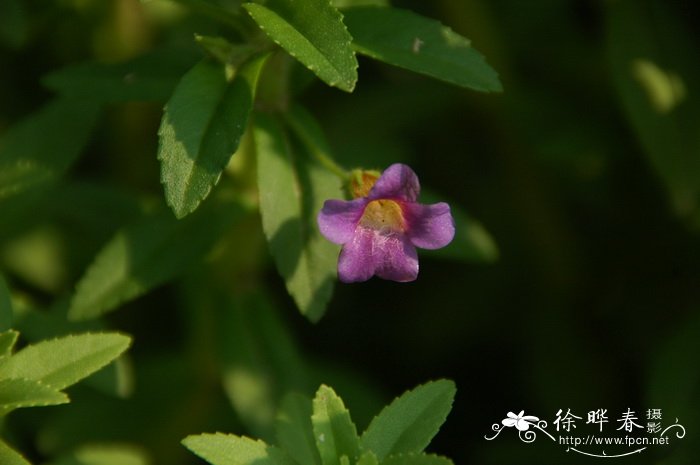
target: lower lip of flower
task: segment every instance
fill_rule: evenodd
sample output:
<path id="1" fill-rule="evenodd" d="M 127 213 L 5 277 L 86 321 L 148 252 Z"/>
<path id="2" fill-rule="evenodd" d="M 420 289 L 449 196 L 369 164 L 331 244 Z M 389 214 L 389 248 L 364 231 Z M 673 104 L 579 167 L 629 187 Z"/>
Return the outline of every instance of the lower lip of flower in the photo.
<path id="1" fill-rule="evenodd" d="M 367 204 L 359 223 L 361 226 L 380 231 L 387 232 L 403 232 L 405 229 L 405 224 L 401 207 L 396 201 L 390 200 L 373 200 Z"/>

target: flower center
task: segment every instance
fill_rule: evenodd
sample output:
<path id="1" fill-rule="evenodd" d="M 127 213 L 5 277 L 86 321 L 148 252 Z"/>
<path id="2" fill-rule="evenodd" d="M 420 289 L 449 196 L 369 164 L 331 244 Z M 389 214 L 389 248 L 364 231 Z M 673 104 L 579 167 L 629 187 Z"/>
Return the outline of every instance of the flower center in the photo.
<path id="1" fill-rule="evenodd" d="M 403 232 L 405 229 L 403 214 L 401 207 L 398 203 L 392 200 L 372 200 L 365 208 L 363 215 L 360 220 L 359 224 L 365 227 L 380 231 L 393 232 Z"/>

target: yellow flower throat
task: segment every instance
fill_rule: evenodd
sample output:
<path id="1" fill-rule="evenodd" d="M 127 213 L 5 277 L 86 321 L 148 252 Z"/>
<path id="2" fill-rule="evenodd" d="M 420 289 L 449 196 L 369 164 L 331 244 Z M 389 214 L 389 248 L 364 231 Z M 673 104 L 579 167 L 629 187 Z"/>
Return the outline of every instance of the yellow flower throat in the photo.
<path id="1" fill-rule="evenodd" d="M 401 232 L 405 230 L 405 224 L 401 207 L 396 201 L 390 200 L 372 200 L 365 208 L 363 215 L 360 220 L 360 225 L 369 228 L 380 231 L 385 230 L 383 231 Z"/>

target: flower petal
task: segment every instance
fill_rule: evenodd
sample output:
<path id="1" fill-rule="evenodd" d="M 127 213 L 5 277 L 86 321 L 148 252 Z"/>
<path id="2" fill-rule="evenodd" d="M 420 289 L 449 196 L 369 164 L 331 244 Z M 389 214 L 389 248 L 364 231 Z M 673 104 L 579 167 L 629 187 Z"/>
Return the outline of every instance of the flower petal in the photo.
<path id="1" fill-rule="evenodd" d="M 330 241 L 337 244 L 344 244 L 352 239 L 358 222 L 362 216 L 365 207 L 368 202 L 364 199 L 357 199 L 352 201 L 336 200 L 329 200 L 325 201 L 322 209 L 317 216 L 317 221 L 321 234 Z"/>
<path id="2" fill-rule="evenodd" d="M 387 234 L 374 229 L 358 226 L 351 241 L 347 242 L 343 247 L 340 254 L 338 264 L 338 276 L 340 281 L 348 283 L 366 281 L 375 274 L 382 278 L 402 282 L 415 280 L 418 273 L 418 261 L 415 248 L 409 243 L 403 235 L 392 233 Z"/>
<path id="3" fill-rule="evenodd" d="M 383 253 L 378 257 L 377 268 L 375 274 L 381 278 L 401 282 L 405 282 L 414 281 L 417 277 L 419 268 L 418 259 L 415 247 L 402 235 L 393 234 L 389 235 L 378 235 L 378 240 L 382 241 L 380 247 Z"/>
<path id="4" fill-rule="evenodd" d="M 429 205 L 425 205 L 414 203 L 406 203 L 402 206 L 407 227 L 406 233 L 414 246 L 426 249 L 437 249 L 445 246 L 451 242 L 455 234 L 455 224 L 448 203 L 441 202 L 436 204 Z"/>
<path id="5" fill-rule="evenodd" d="M 342 249 L 338 261 L 338 277 L 341 282 L 349 283 L 366 281 L 373 276 L 376 268 L 375 261 L 374 231 L 367 228 L 357 227 L 352 239 L 345 244 Z"/>
<path id="6" fill-rule="evenodd" d="M 502 420 L 502 424 L 507 427 L 511 427 L 515 425 L 517 420 L 513 418 L 507 418 Z"/>
<path id="7" fill-rule="evenodd" d="M 406 165 L 398 163 L 390 166 L 383 172 L 370 191 L 368 197 L 370 200 L 377 199 L 396 199 L 411 202 L 416 202 L 420 190 L 420 186 L 418 178 L 414 171 Z"/>

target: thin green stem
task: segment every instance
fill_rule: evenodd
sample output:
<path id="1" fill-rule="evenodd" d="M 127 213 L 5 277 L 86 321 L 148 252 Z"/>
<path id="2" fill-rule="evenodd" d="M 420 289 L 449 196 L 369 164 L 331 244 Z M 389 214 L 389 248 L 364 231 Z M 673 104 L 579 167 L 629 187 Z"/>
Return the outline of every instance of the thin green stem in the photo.
<path id="1" fill-rule="evenodd" d="M 330 154 L 328 149 L 322 147 L 318 140 L 309 133 L 304 126 L 298 123 L 288 112 L 283 113 L 285 120 L 316 160 L 325 168 L 340 178 L 345 185 L 351 178 L 351 172 L 344 168 L 334 160 Z"/>

